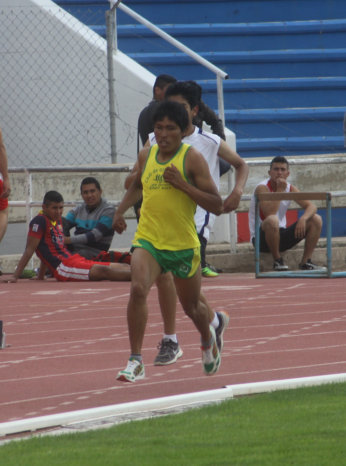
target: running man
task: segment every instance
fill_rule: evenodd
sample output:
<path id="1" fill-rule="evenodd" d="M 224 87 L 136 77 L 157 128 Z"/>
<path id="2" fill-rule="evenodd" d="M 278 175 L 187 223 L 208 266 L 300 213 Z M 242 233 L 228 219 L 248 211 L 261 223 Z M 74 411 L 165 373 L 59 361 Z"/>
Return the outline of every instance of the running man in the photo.
<path id="1" fill-rule="evenodd" d="M 113 226 L 118 233 L 122 233 L 126 228 L 124 214 L 143 195 L 143 202 L 139 221 L 133 244 L 134 250 L 131 262 L 131 290 L 127 310 L 127 316 L 131 353 L 126 368 L 118 373 L 117 380 L 131 382 L 141 379 L 146 375 L 141 353 L 148 313 L 147 304 L 147 296 L 153 284 L 161 273 L 172 271 L 178 296 L 184 310 L 194 323 L 201 336 L 202 362 L 205 374 L 210 375 L 216 373 L 220 366 L 221 359 L 214 328 L 209 324 L 214 318 L 213 312 L 200 296 L 201 291 L 200 246 L 194 222 L 194 215 L 197 204 L 219 216 L 223 211 L 222 200 L 211 177 L 208 166 L 202 155 L 191 146 L 182 142 L 182 137 L 188 125 L 188 117 L 185 107 L 179 103 L 166 101 L 159 106 L 154 115 L 154 128 L 157 144 L 143 149 L 139 152 L 138 161 L 139 170 L 114 215 Z"/>

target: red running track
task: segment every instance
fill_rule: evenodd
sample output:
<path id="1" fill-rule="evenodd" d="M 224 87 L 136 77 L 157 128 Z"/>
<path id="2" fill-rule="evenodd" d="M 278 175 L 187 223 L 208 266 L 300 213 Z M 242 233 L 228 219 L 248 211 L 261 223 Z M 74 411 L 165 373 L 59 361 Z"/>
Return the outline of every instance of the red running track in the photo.
<path id="1" fill-rule="evenodd" d="M 61 283 L 50 280 L 44 282 L 21 280 L 16 284 L 0 284 L 1 311 L 0 318 L 4 323 L 7 347 L 0 351 L 0 422 L 4 422 L 46 415 L 146 399 L 213 389 L 233 384 L 322 375 L 346 372 L 346 321 L 345 296 L 346 282 L 344 278 L 328 279 L 255 279 L 252 274 L 223 274 L 216 278 L 202 280 L 203 290 L 214 309 L 225 309 L 230 314 L 231 324 L 225 335 L 225 344 L 220 371 L 212 377 L 205 376 L 202 372 L 199 335 L 179 306 L 177 314 L 177 332 L 184 355 L 176 364 L 164 367 L 152 366 L 157 351 L 156 347 L 162 336 L 162 324 L 158 305 L 156 287 L 152 289 L 149 299 L 150 314 L 144 344 L 143 354 L 146 370 L 146 378 L 133 384 L 116 381 L 117 371 L 125 367 L 129 354 L 126 313 L 130 284 L 109 282 Z"/>

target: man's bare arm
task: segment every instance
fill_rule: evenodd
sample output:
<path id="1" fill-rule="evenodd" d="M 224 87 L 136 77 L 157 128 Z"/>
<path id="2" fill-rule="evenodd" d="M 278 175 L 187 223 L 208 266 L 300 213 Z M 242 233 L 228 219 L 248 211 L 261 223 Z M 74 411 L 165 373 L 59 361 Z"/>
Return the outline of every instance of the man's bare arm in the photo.
<path id="1" fill-rule="evenodd" d="M 0 130 L 0 173 L 2 174 L 3 180 L 3 192 L 0 196 L 0 197 L 5 198 L 9 197 L 10 193 L 10 180 L 8 174 L 8 160 L 5 146 L 3 141 L 1 129 Z"/>
<path id="2" fill-rule="evenodd" d="M 126 231 L 127 225 L 124 216 L 125 212 L 137 202 L 142 198 L 142 192 L 141 173 L 148 155 L 150 148 L 143 148 L 139 153 L 137 163 L 138 169 L 134 172 L 133 177 L 129 186 L 125 193 L 123 198 L 115 212 L 113 219 L 112 227 L 117 233 L 121 234 L 125 229 Z"/>
<path id="3" fill-rule="evenodd" d="M 8 279 L 6 281 L 15 283 L 17 280 L 21 275 L 27 264 L 33 255 L 37 248 L 39 244 L 40 240 L 40 238 L 36 238 L 31 236 L 28 236 L 25 250 L 12 276 Z"/>
<path id="4" fill-rule="evenodd" d="M 235 185 L 231 193 L 227 197 L 224 202 L 224 213 L 229 212 L 235 210 L 239 205 L 248 176 L 249 170 L 248 166 L 244 160 L 234 151 L 227 145 L 225 141 L 221 140 L 218 155 L 220 157 L 224 160 L 228 162 L 231 166 L 235 168 Z"/>

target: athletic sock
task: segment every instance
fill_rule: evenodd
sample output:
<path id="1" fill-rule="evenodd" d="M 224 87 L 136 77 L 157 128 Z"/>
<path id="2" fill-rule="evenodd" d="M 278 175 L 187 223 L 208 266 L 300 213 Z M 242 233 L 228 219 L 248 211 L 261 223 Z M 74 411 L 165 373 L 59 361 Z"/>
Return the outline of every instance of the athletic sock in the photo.
<path id="1" fill-rule="evenodd" d="M 174 342 L 174 343 L 178 343 L 177 337 L 176 334 L 164 334 L 163 337 L 163 339 L 168 339 Z"/>
<path id="2" fill-rule="evenodd" d="M 131 354 L 130 357 L 130 359 L 132 359 L 136 360 L 140 362 L 142 362 L 142 355 L 140 354 Z"/>
<path id="3" fill-rule="evenodd" d="M 218 328 L 220 323 L 219 320 L 217 313 L 217 312 L 214 311 L 214 317 L 210 325 L 212 325 L 213 328 L 216 329 Z"/>
<path id="4" fill-rule="evenodd" d="M 205 342 L 206 341 L 201 340 L 201 344 L 202 348 L 207 349 L 205 348 L 210 348 L 212 344 L 213 340 L 212 336 L 209 341 Z"/>

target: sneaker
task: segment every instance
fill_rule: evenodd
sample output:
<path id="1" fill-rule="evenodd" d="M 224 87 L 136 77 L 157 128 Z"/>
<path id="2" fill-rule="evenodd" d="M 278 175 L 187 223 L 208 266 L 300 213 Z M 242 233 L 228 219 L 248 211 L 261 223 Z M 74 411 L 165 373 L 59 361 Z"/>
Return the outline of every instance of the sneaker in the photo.
<path id="1" fill-rule="evenodd" d="M 130 358 L 125 369 L 118 372 L 117 379 L 117 380 L 125 382 L 134 382 L 141 379 L 145 377 L 145 373 L 144 366 L 143 362 L 136 360 L 138 359 Z"/>
<path id="2" fill-rule="evenodd" d="M 220 353 L 222 352 L 223 346 L 223 334 L 228 325 L 230 320 L 229 316 L 226 312 L 222 311 L 221 311 L 216 312 L 216 313 L 219 319 L 219 325 L 215 330 L 216 339 L 216 343 Z"/>
<path id="3" fill-rule="evenodd" d="M 211 269 L 211 268 L 207 266 L 207 267 L 202 268 L 202 276 L 207 277 L 217 277 L 219 274 Z"/>
<path id="4" fill-rule="evenodd" d="M 304 270 L 312 270 L 323 271 L 327 270 L 326 267 L 322 266 L 319 266 L 313 263 L 312 263 L 311 259 L 309 259 L 303 264 L 299 264 L 299 269 Z"/>
<path id="5" fill-rule="evenodd" d="M 180 347 L 178 343 L 176 343 L 170 339 L 165 338 L 161 340 L 158 346 L 159 352 L 156 357 L 154 361 L 154 365 L 159 366 L 172 364 L 176 362 L 178 358 L 179 358 L 184 354 Z"/>
<path id="6" fill-rule="evenodd" d="M 221 356 L 218 349 L 216 342 L 216 337 L 214 328 L 211 325 L 209 326 L 212 337 L 212 344 L 208 347 L 201 347 L 202 351 L 202 362 L 205 375 L 211 375 L 217 372 L 220 366 L 221 360 Z"/>
<path id="7" fill-rule="evenodd" d="M 288 266 L 284 264 L 283 258 L 281 256 L 280 258 L 275 260 L 273 264 L 273 270 L 276 271 L 284 271 L 288 270 Z"/>
<path id="8" fill-rule="evenodd" d="M 219 273 L 223 273 L 223 270 L 214 266 L 215 265 L 211 265 L 207 263 L 206 262 L 206 266 L 210 268 L 213 271 Z"/>
<path id="9" fill-rule="evenodd" d="M 131 254 L 127 252 L 122 253 L 122 252 L 115 251 L 109 250 L 111 251 L 101 251 L 98 255 L 93 258 L 93 260 L 101 262 L 105 262 L 118 263 L 116 262 L 130 264 L 131 260 Z"/>
<path id="10" fill-rule="evenodd" d="M 22 279 L 30 279 L 36 277 L 37 275 L 35 271 L 36 270 L 26 269 L 25 268 L 19 278 Z"/>

